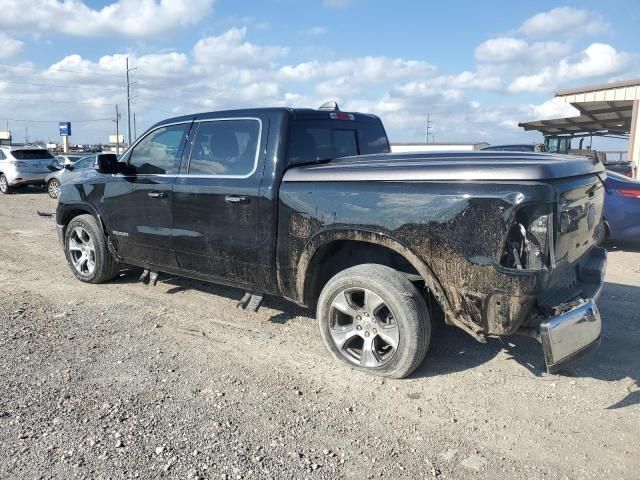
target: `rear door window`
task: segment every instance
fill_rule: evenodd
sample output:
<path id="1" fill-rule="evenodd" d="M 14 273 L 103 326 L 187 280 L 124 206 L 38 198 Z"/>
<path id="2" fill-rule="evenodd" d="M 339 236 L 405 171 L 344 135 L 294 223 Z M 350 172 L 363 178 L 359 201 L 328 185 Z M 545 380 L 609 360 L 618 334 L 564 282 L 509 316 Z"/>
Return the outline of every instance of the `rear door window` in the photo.
<path id="1" fill-rule="evenodd" d="M 226 119 L 222 120 L 204 121 L 199 125 L 192 149 L 188 171 L 189 175 L 202 175 L 242 177 L 250 176 L 255 170 L 257 162 L 261 125 L 258 119 Z"/>
<path id="2" fill-rule="evenodd" d="M 386 134 L 380 122 L 369 122 L 317 119 L 319 120 L 297 120 L 293 122 L 289 148 L 289 164 L 293 165 L 301 163 L 358 155 L 381 153 L 388 153 L 390 150 Z"/>

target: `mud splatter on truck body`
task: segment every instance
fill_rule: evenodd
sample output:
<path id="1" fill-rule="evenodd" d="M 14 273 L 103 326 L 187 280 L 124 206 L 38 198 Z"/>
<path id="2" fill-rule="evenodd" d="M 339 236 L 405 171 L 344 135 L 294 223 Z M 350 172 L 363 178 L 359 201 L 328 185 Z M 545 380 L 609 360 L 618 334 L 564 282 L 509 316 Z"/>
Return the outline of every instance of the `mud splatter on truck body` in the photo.
<path id="1" fill-rule="evenodd" d="M 578 257 L 561 265 L 552 257 L 553 246 L 568 242 L 557 229 L 554 239 L 554 226 L 560 213 L 559 200 L 564 190 L 591 189 L 589 195 L 582 195 L 599 219 L 602 206 L 602 187 L 596 175 L 583 174 L 569 182 L 552 178 L 549 172 L 534 172 L 534 177 L 526 179 L 513 174 L 502 178 L 477 181 L 444 176 L 422 179 L 394 178 L 404 166 L 393 158 L 394 174 L 382 175 L 375 158 L 369 160 L 370 171 L 361 168 L 362 178 L 355 175 L 348 159 L 343 164 L 349 176 L 335 168 L 325 177 L 322 167 L 311 167 L 301 174 L 299 169 L 285 176 L 280 192 L 279 230 L 281 234 L 278 256 L 280 287 L 285 295 L 304 303 L 314 296 L 308 274 L 315 254 L 334 242 L 365 242 L 390 248 L 408 260 L 407 273 L 417 271 L 439 300 L 449 323 L 456 324 L 476 336 L 512 334 L 521 329 L 550 290 L 571 289 L 577 284 Z M 527 221 L 525 240 L 535 251 L 540 268 L 505 264 L 512 228 Z M 581 241 L 585 247 L 593 245 L 593 230 L 589 233 L 586 218 L 581 218 L 585 225 Z M 535 238 L 535 226 L 545 225 L 544 238 Z M 526 157 L 519 165 L 532 163 L 531 157 Z M 539 157 L 538 162 L 551 160 Z M 526 212 L 535 212 L 526 219 Z"/>

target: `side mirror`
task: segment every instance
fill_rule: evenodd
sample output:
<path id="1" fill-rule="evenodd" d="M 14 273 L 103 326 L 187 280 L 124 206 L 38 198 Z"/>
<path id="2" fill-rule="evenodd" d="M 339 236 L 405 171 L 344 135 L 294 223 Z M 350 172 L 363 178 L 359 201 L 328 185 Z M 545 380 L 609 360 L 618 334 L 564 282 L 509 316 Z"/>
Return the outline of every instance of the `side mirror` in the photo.
<path id="1" fill-rule="evenodd" d="M 106 153 L 98 154 L 97 159 L 96 169 L 99 173 L 106 174 L 114 174 L 118 173 L 118 157 L 114 154 Z"/>

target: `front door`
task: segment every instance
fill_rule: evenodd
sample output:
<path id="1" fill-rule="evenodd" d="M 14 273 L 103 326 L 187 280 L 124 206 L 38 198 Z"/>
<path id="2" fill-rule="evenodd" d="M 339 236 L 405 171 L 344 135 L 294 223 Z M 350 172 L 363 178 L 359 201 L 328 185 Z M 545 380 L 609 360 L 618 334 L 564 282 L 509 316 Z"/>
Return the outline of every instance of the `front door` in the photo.
<path id="1" fill-rule="evenodd" d="M 191 122 L 160 127 L 150 132 L 131 149 L 122 160 L 127 166 L 125 172 L 117 175 L 110 181 L 105 183 L 104 201 L 106 205 L 103 211 L 108 212 L 105 222 L 118 253 L 126 262 L 160 270 L 164 267 L 175 269 L 177 265 L 172 242 L 172 189 Z"/>
<path id="2" fill-rule="evenodd" d="M 190 155 L 185 154 L 180 172 L 173 190 L 174 241 L 178 263 L 182 270 L 240 285 L 256 285 L 258 268 L 259 194 L 266 140 L 261 120 L 256 118 L 233 118 L 196 122 L 195 134 L 192 138 Z"/>

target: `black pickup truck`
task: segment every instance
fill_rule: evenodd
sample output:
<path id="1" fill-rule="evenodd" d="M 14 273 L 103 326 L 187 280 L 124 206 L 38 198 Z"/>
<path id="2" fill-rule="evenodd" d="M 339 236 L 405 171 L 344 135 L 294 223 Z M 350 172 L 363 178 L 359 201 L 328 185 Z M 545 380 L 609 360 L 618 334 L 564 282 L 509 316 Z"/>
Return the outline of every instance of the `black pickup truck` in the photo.
<path id="1" fill-rule="evenodd" d="M 407 376 L 422 362 L 431 339 L 430 307 L 439 306 L 448 324 L 455 325 L 482 342 L 487 336 L 522 334 L 536 337 L 542 344 L 547 368 L 552 371 L 600 342 L 601 318 L 595 303 L 603 283 L 607 252 L 596 246 L 603 202 L 604 167 L 593 160 L 532 153 L 502 152 L 391 154 L 382 122 L 373 115 L 342 112 L 335 107 L 327 109 L 268 108 L 196 114 L 169 119 L 152 126 L 117 160 L 114 155 L 100 154 L 95 171 L 62 186 L 57 213 L 57 231 L 74 275 L 83 282 L 100 283 L 116 277 L 122 264 L 145 268 L 142 278 L 156 282 L 158 271 L 245 288 L 244 306 L 257 308 L 263 295 L 277 295 L 316 309 L 322 339 L 333 357 L 367 372 L 397 378 Z"/>

